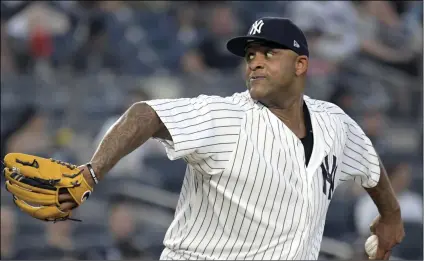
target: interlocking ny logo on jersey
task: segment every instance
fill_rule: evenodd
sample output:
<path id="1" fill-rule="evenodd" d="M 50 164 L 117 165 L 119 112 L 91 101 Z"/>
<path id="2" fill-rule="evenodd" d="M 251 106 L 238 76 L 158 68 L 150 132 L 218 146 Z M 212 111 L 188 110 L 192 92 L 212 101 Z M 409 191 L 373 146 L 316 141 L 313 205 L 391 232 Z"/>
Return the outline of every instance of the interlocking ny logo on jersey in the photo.
<path id="1" fill-rule="evenodd" d="M 260 34 L 261 32 L 262 27 L 264 24 L 265 23 L 261 20 L 257 21 L 252 25 L 252 26 L 249 32 L 249 35 L 254 35 L 258 33 Z"/>
<path id="2" fill-rule="evenodd" d="M 334 192 L 334 186 L 335 176 L 337 168 L 337 159 L 333 154 L 332 166 L 330 170 L 329 168 L 328 155 L 327 155 L 324 160 L 325 161 L 321 164 L 321 168 L 323 177 L 323 192 L 326 196 L 327 194 L 327 182 L 329 183 L 328 198 L 328 200 L 330 200 L 333 192 Z"/>

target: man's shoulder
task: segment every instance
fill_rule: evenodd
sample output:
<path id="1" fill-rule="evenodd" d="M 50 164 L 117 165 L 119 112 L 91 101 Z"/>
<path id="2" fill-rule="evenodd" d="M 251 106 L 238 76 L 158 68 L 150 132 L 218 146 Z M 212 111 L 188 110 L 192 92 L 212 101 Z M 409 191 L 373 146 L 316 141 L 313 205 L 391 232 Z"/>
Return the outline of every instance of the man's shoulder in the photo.
<path id="1" fill-rule="evenodd" d="M 307 103 L 308 107 L 312 108 L 314 111 L 318 112 L 327 113 L 333 115 L 348 115 L 339 106 L 331 102 L 310 98 L 311 97 L 305 95 L 303 100 Z"/>
<path id="2" fill-rule="evenodd" d="M 322 100 L 314 99 L 309 97 L 305 95 L 304 99 L 308 106 L 310 108 L 316 113 L 324 114 L 331 118 L 336 119 L 344 123 L 345 124 L 352 124 L 356 125 L 357 123 L 339 106 L 331 102 Z"/>
<path id="3" fill-rule="evenodd" d="M 242 92 L 236 92 L 230 95 L 223 95 L 201 94 L 195 98 L 206 99 L 216 99 L 221 100 L 238 98 L 245 99 L 251 99 L 251 98 L 248 92 L 246 91 Z"/>
<path id="4" fill-rule="evenodd" d="M 200 95 L 196 97 L 195 98 L 201 103 L 219 103 L 242 108 L 251 108 L 255 103 L 256 102 L 252 99 L 247 91 L 243 92 L 238 92 L 228 96 L 212 95 Z"/>

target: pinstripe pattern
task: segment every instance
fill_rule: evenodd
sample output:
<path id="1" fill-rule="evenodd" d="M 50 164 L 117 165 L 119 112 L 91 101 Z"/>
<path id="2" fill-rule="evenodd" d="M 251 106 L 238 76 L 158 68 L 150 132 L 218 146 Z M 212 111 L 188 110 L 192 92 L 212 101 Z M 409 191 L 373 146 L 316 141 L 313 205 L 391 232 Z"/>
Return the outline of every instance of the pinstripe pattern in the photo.
<path id="1" fill-rule="evenodd" d="M 321 164 L 328 157 L 328 167 L 323 168 L 330 173 L 330 167 L 335 165 L 334 187 L 347 180 L 353 179 L 364 187 L 373 187 L 379 180 L 379 164 L 374 148 L 359 126 L 337 106 L 327 102 L 315 100 L 305 96 L 305 101 L 310 111 L 314 137 L 314 147 L 309 164 L 305 167 L 305 156 L 302 142 L 273 114 L 265 107 L 251 99 L 247 91 L 229 97 L 201 96 L 190 99 L 154 100 L 146 102 L 154 108 L 173 138 L 173 142 L 160 140 L 165 146 L 170 160 L 184 158 L 188 165 L 174 219 L 165 236 L 164 242 L 165 248 L 160 259 L 317 259 L 323 234 L 325 219 L 330 201 L 330 185 L 323 175 Z"/>

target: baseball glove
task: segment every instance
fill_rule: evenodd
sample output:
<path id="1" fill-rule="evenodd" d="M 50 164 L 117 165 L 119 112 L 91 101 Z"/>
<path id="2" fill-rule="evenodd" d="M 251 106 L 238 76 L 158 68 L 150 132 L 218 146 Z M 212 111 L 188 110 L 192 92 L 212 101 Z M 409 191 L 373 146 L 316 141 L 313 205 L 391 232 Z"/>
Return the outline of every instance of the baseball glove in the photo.
<path id="1" fill-rule="evenodd" d="M 5 156 L 5 163 L 4 174 L 6 178 L 6 188 L 13 196 L 14 203 L 23 211 L 35 218 L 45 221 L 61 221 L 69 219 L 77 220 L 70 218 L 71 210 L 67 211 L 60 210 L 59 194 L 65 193 L 69 193 L 78 206 L 82 204 L 90 195 L 93 189 L 87 182 L 82 174 L 82 170 L 78 169 L 75 165 L 52 159 L 48 159 L 31 155 L 19 153 L 10 153 Z"/>

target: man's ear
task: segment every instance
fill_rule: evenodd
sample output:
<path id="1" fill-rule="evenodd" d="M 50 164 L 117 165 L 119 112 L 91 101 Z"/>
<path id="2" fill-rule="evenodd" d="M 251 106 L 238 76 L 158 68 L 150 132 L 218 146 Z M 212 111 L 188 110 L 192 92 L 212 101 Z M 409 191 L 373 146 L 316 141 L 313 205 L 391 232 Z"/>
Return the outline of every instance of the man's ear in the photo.
<path id="1" fill-rule="evenodd" d="M 300 75 L 306 74 L 308 67 L 309 62 L 308 57 L 304 55 L 301 55 L 297 57 L 295 63 L 295 72 L 297 76 L 302 76 Z"/>

